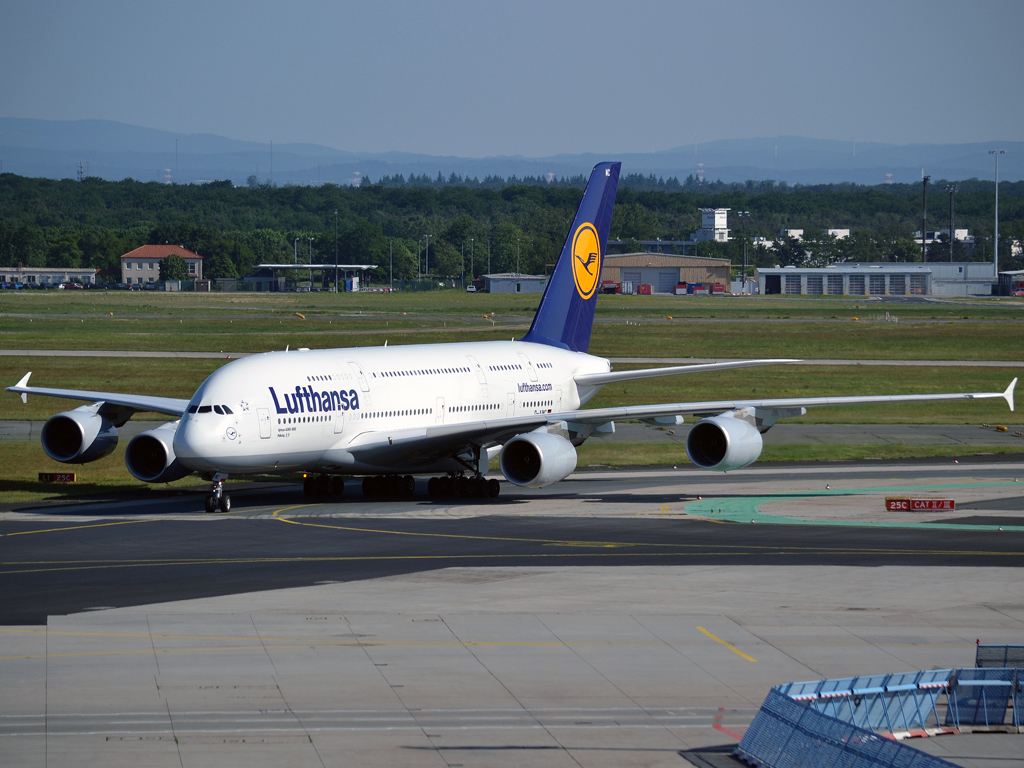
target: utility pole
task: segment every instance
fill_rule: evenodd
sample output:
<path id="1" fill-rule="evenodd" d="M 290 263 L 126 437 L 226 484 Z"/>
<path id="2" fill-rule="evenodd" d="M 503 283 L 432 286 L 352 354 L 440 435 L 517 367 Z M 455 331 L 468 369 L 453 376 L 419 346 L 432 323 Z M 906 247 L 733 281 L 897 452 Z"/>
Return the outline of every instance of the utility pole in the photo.
<path id="1" fill-rule="evenodd" d="M 336 294 L 338 291 L 338 273 L 339 269 L 338 260 L 338 211 L 336 209 L 335 211 L 335 273 L 334 290 Z"/>
<path id="2" fill-rule="evenodd" d="M 519 276 L 520 274 L 520 240 L 521 239 L 517 238 L 517 264 L 516 275 Z"/>
<path id="3" fill-rule="evenodd" d="M 426 234 L 424 236 L 426 243 L 425 253 L 425 257 L 424 276 L 427 277 L 429 276 L 429 237 L 432 235 Z"/>
<path id="4" fill-rule="evenodd" d="M 993 243 L 994 249 L 994 266 L 995 276 L 998 281 L 998 254 L 999 232 L 999 205 L 998 186 L 999 182 L 998 177 L 998 164 L 1000 155 L 1005 154 L 1005 150 L 990 150 L 988 153 L 995 156 L 995 223 Z"/>
<path id="5" fill-rule="evenodd" d="M 945 186 L 945 190 L 949 193 L 949 241 L 950 263 L 953 262 L 954 223 L 954 196 L 958 189 L 958 185 L 953 184 Z"/>
<path id="6" fill-rule="evenodd" d="M 740 218 L 741 230 L 741 237 L 743 245 L 743 270 L 741 280 L 741 294 L 745 293 L 747 261 L 747 247 L 745 232 L 745 220 L 749 218 L 751 212 L 747 211 L 739 211 L 736 215 Z"/>
<path id="7" fill-rule="evenodd" d="M 461 267 L 462 283 L 462 287 L 465 288 L 465 275 L 464 254 L 464 250 L 465 242 L 463 239 L 461 246 L 461 258 L 462 262 Z"/>
<path id="8" fill-rule="evenodd" d="M 471 279 L 475 279 L 475 261 L 474 238 L 471 238 Z"/>
<path id="9" fill-rule="evenodd" d="M 487 271 L 489 275 L 491 272 L 491 255 L 490 240 L 488 237 L 487 242 Z"/>
<path id="10" fill-rule="evenodd" d="M 393 289 L 393 238 L 389 238 L 389 286 L 392 291 Z"/>
<path id="11" fill-rule="evenodd" d="M 295 238 L 293 250 L 293 263 L 297 264 L 297 243 L 299 238 Z"/>
<path id="12" fill-rule="evenodd" d="M 922 175 L 923 202 L 922 217 L 922 263 L 927 262 L 926 253 L 926 234 L 927 212 L 927 186 L 930 181 L 930 176 Z"/>

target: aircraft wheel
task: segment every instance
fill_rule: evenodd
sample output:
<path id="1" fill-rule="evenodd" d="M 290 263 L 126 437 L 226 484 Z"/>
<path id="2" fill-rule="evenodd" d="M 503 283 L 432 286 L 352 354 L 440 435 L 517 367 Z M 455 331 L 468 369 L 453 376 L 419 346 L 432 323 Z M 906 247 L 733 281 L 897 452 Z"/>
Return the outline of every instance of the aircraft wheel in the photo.
<path id="1" fill-rule="evenodd" d="M 221 495 L 219 505 L 220 511 L 224 513 L 229 513 L 231 509 L 231 503 L 230 496 L 225 493 Z"/>
<path id="2" fill-rule="evenodd" d="M 363 495 L 368 497 L 374 495 L 375 488 L 374 477 L 372 476 L 365 476 L 362 480 L 362 491 Z"/>
<path id="3" fill-rule="evenodd" d="M 343 476 L 330 476 L 330 494 L 335 497 L 341 497 L 344 493 L 345 485 Z"/>
<path id="4" fill-rule="evenodd" d="M 473 496 L 473 485 L 472 480 L 464 476 L 460 476 L 457 481 L 457 492 L 460 497 L 465 498 L 469 498 Z"/>
<path id="5" fill-rule="evenodd" d="M 499 496 L 501 487 L 499 481 L 495 479 L 487 480 L 487 489 L 489 498 L 496 498 Z"/>
<path id="6" fill-rule="evenodd" d="M 410 475 L 407 475 L 402 478 L 403 484 L 402 490 L 405 495 L 413 495 L 415 491 L 415 481 L 414 477 Z"/>
<path id="7" fill-rule="evenodd" d="M 435 499 L 440 495 L 438 491 L 439 479 L 435 477 L 430 477 L 427 484 L 427 489 L 428 495 L 431 499 Z"/>
<path id="8" fill-rule="evenodd" d="M 315 491 L 317 496 L 324 497 L 330 495 L 331 487 L 331 478 L 327 475 L 321 475 L 316 478 L 314 485 Z"/>
<path id="9" fill-rule="evenodd" d="M 205 512 L 209 514 L 214 513 L 217 508 L 217 503 L 216 499 L 213 494 L 208 494 L 205 498 Z"/>
<path id="10" fill-rule="evenodd" d="M 314 498 L 317 494 L 317 489 L 314 476 L 308 476 L 304 479 L 303 486 L 303 491 L 306 498 Z"/>
<path id="11" fill-rule="evenodd" d="M 485 498 L 488 496 L 487 481 L 480 477 L 472 479 L 472 484 L 473 496 L 476 498 Z"/>

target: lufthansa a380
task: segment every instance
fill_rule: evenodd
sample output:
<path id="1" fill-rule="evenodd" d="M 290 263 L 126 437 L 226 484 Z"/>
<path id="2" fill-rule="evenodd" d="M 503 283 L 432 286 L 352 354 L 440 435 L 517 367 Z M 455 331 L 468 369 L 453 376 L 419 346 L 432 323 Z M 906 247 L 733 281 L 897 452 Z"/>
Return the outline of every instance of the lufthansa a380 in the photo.
<path id="1" fill-rule="evenodd" d="M 276 352 L 250 356 L 226 364 L 205 380 L 190 400 L 113 393 L 30 387 L 28 374 L 7 391 L 83 400 L 89 403 L 48 419 L 42 431 L 42 447 L 51 458 L 65 463 L 85 463 L 109 454 L 117 445 L 117 430 L 137 411 L 156 411 L 179 419 L 135 436 L 126 447 L 126 468 L 142 482 L 169 482 L 197 471 L 213 483 L 205 504 L 208 511 L 231 509 L 222 483 L 229 476 L 306 473 L 305 491 L 310 496 L 343 494 L 345 476 L 362 475 L 367 495 L 412 493 L 414 474 L 434 474 L 428 485 L 431 495 L 498 496 L 499 482 L 484 479 L 489 460 L 498 455 L 502 474 L 512 484 L 538 488 L 561 481 L 576 468 L 576 447 L 591 436 L 614 432 L 614 420 L 635 419 L 656 424 L 680 424 L 688 414 L 702 417 L 687 436 L 686 451 L 692 462 L 709 470 L 731 471 L 755 462 L 762 450 L 762 434 L 780 419 L 803 415 L 811 406 L 1004 398 L 1012 411 L 1015 378 L 1004 392 L 687 402 L 598 409 L 581 409 L 607 383 L 797 361 L 757 360 L 614 372 L 608 360 L 587 354 L 620 168 L 617 162 L 596 165 L 529 332 L 521 340 Z"/>

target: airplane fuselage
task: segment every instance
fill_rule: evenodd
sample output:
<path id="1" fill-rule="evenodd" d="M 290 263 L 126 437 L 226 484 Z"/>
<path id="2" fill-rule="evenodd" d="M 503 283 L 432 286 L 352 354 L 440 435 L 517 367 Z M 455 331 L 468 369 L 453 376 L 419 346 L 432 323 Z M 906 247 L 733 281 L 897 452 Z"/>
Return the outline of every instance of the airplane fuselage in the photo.
<path id="1" fill-rule="evenodd" d="M 235 475 L 268 472 L 325 470 L 325 457 L 371 435 L 414 432 L 437 426 L 575 410 L 596 393 L 597 387 L 579 391 L 573 376 L 611 370 L 608 359 L 529 342 L 505 341 L 274 352 L 250 356 L 229 363 L 211 375 L 196 392 L 178 426 L 173 441 L 175 455 L 190 469 Z M 330 465 L 331 471 L 353 474 L 384 471 L 389 468 L 350 462 Z M 454 460 L 426 462 L 414 471 L 433 472 L 465 469 Z"/>

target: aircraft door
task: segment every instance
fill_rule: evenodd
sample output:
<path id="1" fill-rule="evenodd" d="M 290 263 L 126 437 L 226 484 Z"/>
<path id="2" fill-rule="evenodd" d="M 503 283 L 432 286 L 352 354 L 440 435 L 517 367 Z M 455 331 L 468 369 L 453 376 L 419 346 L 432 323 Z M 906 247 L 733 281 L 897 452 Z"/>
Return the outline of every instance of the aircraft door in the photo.
<path id="1" fill-rule="evenodd" d="M 483 368 L 474 356 L 467 356 L 467 359 L 470 363 L 471 367 L 474 371 L 478 380 L 481 385 L 486 385 L 487 382 Z"/>
<path id="2" fill-rule="evenodd" d="M 349 361 L 349 366 L 355 374 L 358 380 L 360 388 L 362 392 L 369 392 L 369 386 L 366 378 L 363 373 L 359 364 L 353 361 Z"/>
<path id="3" fill-rule="evenodd" d="M 445 399 L 441 397 L 436 399 L 435 418 L 435 423 L 444 423 L 445 417 Z"/>
<path id="4" fill-rule="evenodd" d="M 507 407 L 507 417 L 511 417 L 515 416 L 516 405 L 515 400 L 515 394 L 511 392 L 508 396 Z"/>
<path id="5" fill-rule="evenodd" d="M 334 434 L 341 434 L 344 430 L 344 411 L 338 411 L 334 412 Z"/>
<path id="6" fill-rule="evenodd" d="M 271 423 L 270 410 L 267 408 L 257 408 L 257 417 L 259 425 L 260 439 L 269 439 L 271 436 Z"/>
<path id="7" fill-rule="evenodd" d="M 560 413 L 562 409 L 562 390 L 558 388 L 555 392 L 554 405 L 554 413 Z"/>
<path id="8" fill-rule="evenodd" d="M 524 353 L 519 353 L 518 356 L 523 362 L 525 370 L 528 372 L 531 381 L 539 381 L 534 367 L 528 356 Z"/>

